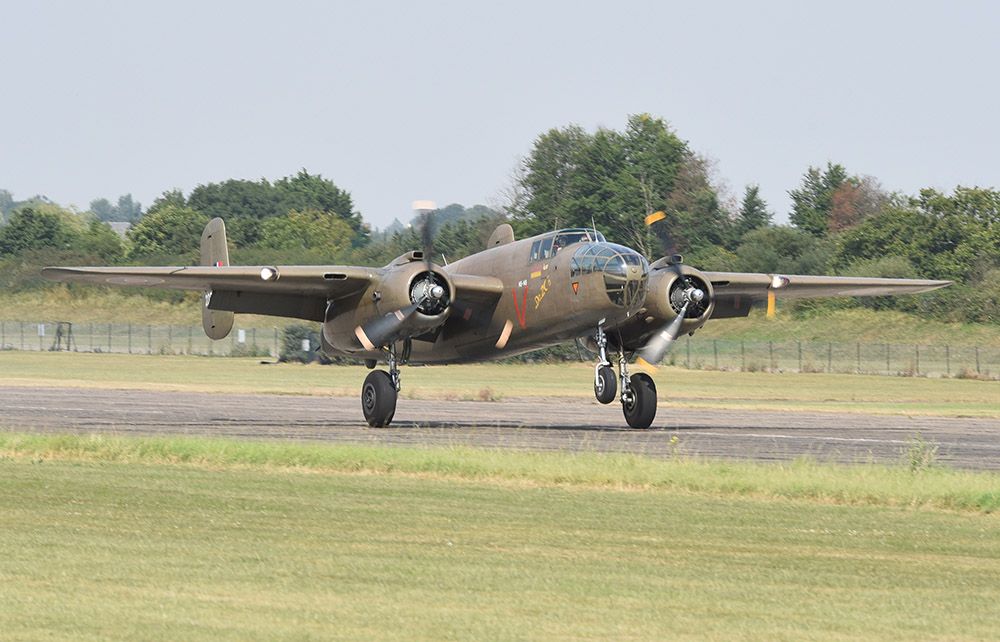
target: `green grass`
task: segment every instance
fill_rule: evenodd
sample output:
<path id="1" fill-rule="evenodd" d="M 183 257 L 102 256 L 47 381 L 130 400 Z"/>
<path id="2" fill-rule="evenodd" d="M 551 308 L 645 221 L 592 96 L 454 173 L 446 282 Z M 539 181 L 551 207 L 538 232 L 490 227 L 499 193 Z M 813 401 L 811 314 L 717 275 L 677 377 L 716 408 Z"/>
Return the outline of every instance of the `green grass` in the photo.
<path id="1" fill-rule="evenodd" d="M 1000 505 L 1000 474 L 957 470 L 933 465 L 933 461 L 911 462 L 907 452 L 901 452 L 899 465 L 860 464 L 851 466 L 823 464 L 805 458 L 785 465 L 709 460 L 678 455 L 667 461 L 629 454 L 587 453 L 540 453 L 458 447 L 398 448 L 384 446 L 280 444 L 230 439 L 117 437 L 96 435 L 35 435 L 0 432 L 0 454 L 21 459 L 56 459 L 78 461 L 156 464 L 188 464 L 211 467 L 245 467 L 343 473 L 427 475 L 451 479 L 534 485 L 672 491 L 724 496 L 795 499 L 841 504 L 931 508 L 967 511 L 994 512 Z M 913 449 L 923 445 L 915 439 Z"/>
<path id="2" fill-rule="evenodd" d="M 648 484 L 650 477 L 694 462 L 650 462 L 638 458 L 382 448 L 289 446 L 194 440 L 121 440 L 79 437 L 45 438 L 4 435 L 0 452 L 0 628 L 7 639 L 501 639 L 982 639 L 995 637 L 1000 600 L 1000 542 L 997 517 L 968 508 L 955 512 L 872 501 L 838 504 L 828 497 L 796 498 L 738 490 L 759 481 L 756 472 L 787 467 L 805 484 L 849 483 L 857 469 L 832 467 L 708 466 L 690 477 L 715 476 L 730 480 L 714 489 L 690 490 L 679 484 Z M 996 476 L 954 473 L 995 494 Z"/>
<path id="3" fill-rule="evenodd" d="M 1000 383 L 993 381 L 891 377 L 858 375 L 699 371 L 662 367 L 654 376 L 664 406 L 754 409 L 783 409 L 894 414 L 1000 417 Z M 361 367 L 329 367 L 288 364 L 261 365 L 258 359 L 214 358 L 182 356 L 17 352 L 0 352 L 0 385 L 62 385 L 87 387 L 229 392 L 355 396 L 367 372 Z M 588 363 L 526 365 L 482 364 L 410 368 L 403 368 L 405 398 L 457 399 L 487 399 L 519 397 L 564 397 L 591 401 L 593 369 Z"/>

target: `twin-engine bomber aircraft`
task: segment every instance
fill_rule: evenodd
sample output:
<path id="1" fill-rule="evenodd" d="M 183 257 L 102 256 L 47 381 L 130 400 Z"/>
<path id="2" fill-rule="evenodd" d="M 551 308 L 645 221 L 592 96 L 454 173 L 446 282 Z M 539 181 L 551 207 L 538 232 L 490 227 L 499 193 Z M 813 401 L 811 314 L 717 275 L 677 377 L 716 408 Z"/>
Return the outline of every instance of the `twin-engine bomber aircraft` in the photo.
<path id="1" fill-rule="evenodd" d="M 387 426 L 393 418 L 400 389 L 400 364 L 457 363 L 498 359 L 580 338 L 598 355 L 594 380 L 595 397 L 605 405 L 619 398 L 629 427 L 647 429 L 655 418 L 657 399 L 653 379 L 643 372 L 628 374 L 632 359 L 658 364 L 678 335 L 692 333 L 711 319 L 745 317 L 754 303 L 766 300 L 771 307 L 775 298 L 807 298 L 833 296 L 874 296 L 924 292 L 949 285 L 949 281 L 741 273 L 703 272 L 682 263 L 676 254 L 650 263 L 637 251 L 609 242 L 595 229 L 564 229 L 516 241 L 510 224 L 498 225 L 483 251 L 443 266 L 433 263 L 427 251 L 409 251 L 382 268 L 347 266 L 230 266 L 224 221 L 217 217 L 208 223 L 201 238 L 201 267 L 47 267 L 42 272 L 48 279 L 101 284 L 204 291 L 202 316 L 204 330 L 211 339 L 223 339 L 232 329 L 235 313 L 272 315 L 321 322 L 323 352 L 361 359 L 371 369 L 361 391 L 362 411 L 371 427 Z M 658 224 L 665 216 L 659 212 L 646 218 L 648 226 Z M 617 353 L 617 378 L 608 353 Z M 387 361 L 388 371 L 374 369 L 379 361 Z"/>

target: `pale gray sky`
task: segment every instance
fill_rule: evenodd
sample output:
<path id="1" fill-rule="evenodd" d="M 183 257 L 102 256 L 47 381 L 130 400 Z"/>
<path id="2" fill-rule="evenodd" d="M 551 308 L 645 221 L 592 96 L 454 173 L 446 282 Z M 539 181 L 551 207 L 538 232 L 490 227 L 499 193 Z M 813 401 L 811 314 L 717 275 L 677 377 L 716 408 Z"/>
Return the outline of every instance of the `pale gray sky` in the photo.
<path id="1" fill-rule="evenodd" d="M 159 2 L 1 2 L 0 185 L 22 198 L 38 192 L 85 208 L 92 198 L 130 192 L 145 205 L 166 189 L 232 178 L 277 178 L 307 167 L 350 191 L 365 219 L 378 226 L 409 217 L 409 202 L 420 197 L 469 205 L 491 200 L 509 181 L 510 172 L 541 132 L 568 124 L 621 129 L 629 113 L 649 112 L 664 117 L 693 148 L 717 161 L 717 171 L 735 194 L 754 181 L 781 219 L 789 209 L 787 194 L 808 166 L 838 161 L 855 173 L 875 175 L 889 189 L 912 192 L 926 185 L 949 190 L 957 184 L 999 186 L 1000 2 L 493 2 Z"/>

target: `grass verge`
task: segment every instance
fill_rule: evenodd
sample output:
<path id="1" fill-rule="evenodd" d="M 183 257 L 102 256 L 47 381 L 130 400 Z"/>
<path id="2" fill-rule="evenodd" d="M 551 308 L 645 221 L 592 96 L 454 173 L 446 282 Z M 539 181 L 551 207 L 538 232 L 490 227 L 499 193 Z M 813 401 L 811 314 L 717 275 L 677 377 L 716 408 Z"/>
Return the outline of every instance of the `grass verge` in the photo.
<path id="1" fill-rule="evenodd" d="M 965 493 L 997 488 L 994 476 L 931 470 L 919 475 L 870 467 L 870 494 L 838 506 L 836 493 L 788 489 L 793 478 L 816 488 L 849 485 L 863 470 L 800 464 L 795 467 L 647 461 L 633 457 L 258 444 L 209 440 L 157 440 L 3 435 L 0 462 L 0 628 L 7 639 L 149 640 L 402 639 L 691 639 L 983 639 L 995 637 L 1000 595 L 1000 543 L 995 516 L 969 511 L 901 510 L 897 505 L 938 506 L 929 488 L 915 496 L 892 484 L 946 486 L 964 477 Z M 768 476 L 768 470 L 787 470 L 785 482 Z"/>
<path id="2" fill-rule="evenodd" d="M 241 440 L 196 438 L 146 438 L 93 435 L 39 435 L 0 432 L 0 456 L 22 459 L 155 464 L 187 464 L 215 468 L 242 467 L 338 473 L 389 474 L 414 475 L 507 484 L 684 492 L 726 497 L 804 500 L 838 504 L 930 508 L 990 513 L 1000 507 L 1000 474 L 954 470 L 925 462 L 915 467 L 903 452 L 899 466 L 864 464 L 847 466 L 828 464 L 802 459 L 787 464 L 721 461 L 684 457 L 662 460 L 627 454 L 589 453 L 539 453 L 457 447 L 407 448 L 361 445 L 276 444 Z"/>

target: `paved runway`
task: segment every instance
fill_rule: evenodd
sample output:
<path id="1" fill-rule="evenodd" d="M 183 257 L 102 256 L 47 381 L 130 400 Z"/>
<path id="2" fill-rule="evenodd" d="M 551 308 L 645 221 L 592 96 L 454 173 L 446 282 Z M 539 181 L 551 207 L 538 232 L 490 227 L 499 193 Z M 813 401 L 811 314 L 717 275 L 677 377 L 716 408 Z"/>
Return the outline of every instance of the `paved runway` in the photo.
<path id="1" fill-rule="evenodd" d="M 627 452 L 666 457 L 674 453 L 765 460 L 788 460 L 805 454 L 822 460 L 897 462 L 915 434 L 939 446 L 938 460 L 961 468 L 1000 469 L 1000 419 L 917 417 L 790 411 L 674 408 L 661 403 L 653 429 L 640 431 L 626 429 L 619 405 L 602 406 L 587 399 L 514 399 L 495 402 L 400 400 L 395 418 L 390 428 L 374 429 L 364 424 L 359 399 L 307 396 L 220 394 L 62 388 L 0 387 L 0 429 L 45 432 L 92 432 L 145 435 L 173 434 L 404 445 L 455 445 L 536 450 Z"/>

